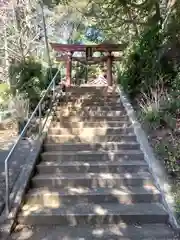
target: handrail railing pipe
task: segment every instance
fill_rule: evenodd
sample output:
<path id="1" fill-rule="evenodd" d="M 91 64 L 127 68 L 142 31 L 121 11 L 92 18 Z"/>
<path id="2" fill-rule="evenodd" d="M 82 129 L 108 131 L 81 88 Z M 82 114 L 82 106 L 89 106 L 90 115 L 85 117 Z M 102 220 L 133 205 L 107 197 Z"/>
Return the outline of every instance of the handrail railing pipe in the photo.
<path id="1" fill-rule="evenodd" d="M 51 98 L 52 100 L 51 108 L 55 99 L 55 83 L 56 78 L 60 71 L 60 69 L 58 69 L 58 70 L 53 78 L 50 83 L 46 90 L 35 109 L 31 115 L 24 128 L 18 138 L 16 142 L 11 149 L 5 160 L 5 202 L 5 206 L 6 214 L 8 215 L 10 211 L 10 184 L 9 165 L 9 161 L 12 155 L 16 149 L 17 149 L 18 145 L 25 135 L 27 131 L 30 127 L 30 125 L 32 121 L 36 116 L 38 113 L 39 119 L 39 123 L 38 130 L 37 139 L 39 138 L 42 132 L 48 117 L 48 115 L 44 118 L 45 120 L 45 122 L 42 126 L 42 104 L 49 92 L 53 93 Z"/>
<path id="2" fill-rule="evenodd" d="M 41 105 L 40 103 L 39 107 L 39 111 L 38 109 L 39 113 L 39 135 L 41 132 L 41 121 L 42 116 L 42 112 L 41 108 L 42 110 Z"/>
<path id="3" fill-rule="evenodd" d="M 53 101 L 55 98 L 55 80 L 54 78 L 53 85 Z"/>

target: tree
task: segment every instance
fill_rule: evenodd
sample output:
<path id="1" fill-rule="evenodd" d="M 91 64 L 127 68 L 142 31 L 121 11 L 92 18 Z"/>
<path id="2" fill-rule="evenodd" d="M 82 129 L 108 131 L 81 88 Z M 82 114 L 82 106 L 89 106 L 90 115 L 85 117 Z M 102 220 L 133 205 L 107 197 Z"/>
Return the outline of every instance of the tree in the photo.
<path id="1" fill-rule="evenodd" d="M 5 57 L 5 61 L 1 62 L 2 68 L 6 69 L 5 74 L 5 78 L 4 80 L 8 78 L 7 73 L 8 67 L 11 62 L 19 62 L 24 61 L 27 56 L 37 55 L 37 50 L 40 44 L 39 45 L 40 30 L 37 26 L 36 17 L 36 13 L 35 9 L 37 5 L 37 1 L 21 0 L 13 0 L 6 4 L 1 7 L 1 14 L 1 19 L 2 28 L 0 29 L 2 38 L 1 37 L 1 42 L 3 47 L 1 53 Z"/>

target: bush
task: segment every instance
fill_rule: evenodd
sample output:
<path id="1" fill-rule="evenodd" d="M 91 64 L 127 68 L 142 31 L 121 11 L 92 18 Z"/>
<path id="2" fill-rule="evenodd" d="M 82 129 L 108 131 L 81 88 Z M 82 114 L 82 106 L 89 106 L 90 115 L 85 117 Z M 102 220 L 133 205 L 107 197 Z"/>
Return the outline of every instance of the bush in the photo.
<path id="1" fill-rule="evenodd" d="M 45 89 L 46 89 L 52 80 L 52 79 L 56 74 L 58 70 L 58 68 L 56 67 L 52 67 L 52 77 L 51 79 L 50 68 L 48 67 L 44 67 L 44 77 Z M 57 84 L 58 84 L 61 78 L 61 72 L 59 72 L 56 77 L 55 82 Z"/>
<path id="2" fill-rule="evenodd" d="M 160 142 L 156 145 L 156 151 L 160 154 L 163 159 L 167 170 L 169 174 L 177 173 L 180 169 L 180 151 L 179 142 L 178 142 L 174 140 L 173 139 L 172 143 L 163 141 L 163 142 L 164 143 Z"/>
<path id="3" fill-rule="evenodd" d="M 26 97 L 22 94 L 15 94 L 17 95 L 13 97 L 9 103 L 9 110 L 13 111 L 13 113 L 12 117 L 16 119 L 18 121 L 23 122 L 23 121 L 28 119 L 29 111 L 29 99 L 25 98 Z"/>
<path id="4" fill-rule="evenodd" d="M 17 92 L 25 94 L 26 96 L 30 101 L 31 109 L 32 109 L 36 106 L 40 99 L 41 93 L 44 89 L 45 89 L 46 85 L 43 68 L 41 63 L 38 61 L 32 58 L 28 58 L 25 62 L 15 63 L 10 65 L 9 70 L 10 81 L 11 89 L 13 96 L 15 96 Z"/>
<path id="5" fill-rule="evenodd" d="M 164 87 L 171 85 L 172 81 L 171 80 L 175 77 L 174 72 L 171 65 L 166 62 L 161 61 L 161 57 L 163 49 L 163 36 L 158 25 L 143 34 L 138 42 L 137 42 L 129 49 L 124 63 L 123 70 L 119 78 L 119 82 L 127 93 L 133 98 L 137 95 L 142 92 L 147 94 L 150 88 L 155 88 L 163 79 Z M 165 62 L 169 67 L 165 66 Z"/>
<path id="6" fill-rule="evenodd" d="M 2 110 L 6 109 L 8 105 L 8 101 L 10 97 L 10 88 L 8 84 L 4 83 L 3 83 L 1 84 L 0 85 L 0 110 Z"/>
<path id="7" fill-rule="evenodd" d="M 161 86 L 162 87 L 158 87 L 155 89 L 151 89 L 149 90 L 149 94 L 142 94 L 142 97 L 139 103 L 140 108 L 141 112 L 140 116 L 143 121 L 147 123 L 150 123 L 149 128 L 158 128 L 167 127 L 173 129 L 175 128 L 176 124 L 176 122 L 175 113 L 177 109 L 175 105 L 175 99 L 173 99 L 171 95 L 167 93 L 163 87 Z"/>

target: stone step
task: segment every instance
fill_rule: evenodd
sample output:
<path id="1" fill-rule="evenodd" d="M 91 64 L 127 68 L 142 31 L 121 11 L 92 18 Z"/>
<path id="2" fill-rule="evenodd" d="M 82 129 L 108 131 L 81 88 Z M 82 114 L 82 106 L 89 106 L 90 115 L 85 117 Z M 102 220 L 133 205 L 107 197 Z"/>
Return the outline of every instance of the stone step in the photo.
<path id="1" fill-rule="evenodd" d="M 54 121 L 51 123 L 51 127 L 57 127 L 62 128 L 60 127 L 75 128 L 92 127 L 112 128 L 116 127 L 120 127 L 124 128 L 133 126 L 132 125 L 131 122 L 127 121 L 107 121 L 94 121 L 96 122 L 83 121 L 65 122 L 60 122 Z"/>
<path id="2" fill-rule="evenodd" d="M 127 115 L 125 114 L 121 116 L 89 116 L 83 116 L 73 115 L 63 116 L 59 114 L 55 115 L 53 119 L 54 121 L 63 123 L 63 122 L 67 123 L 78 122 L 107 122 L 107 125 L 109 121 L 111 122 L 115 122 L 119 121 L 120 122 L 125 121 L 129 121 L 129 119 Z"/>
<path id="3" fill-rule="evenodd" d="M 80 110 L 76 109 L 77 110 L 72 109 L 57 110 L 56 113 L 57 116 L 58 114 L 62 116 L 71 115 L 71 116 L 73 115 L 84 116 L 88 115 L 91 116 L 112 116 L 110 117 L 122 116 L 126 115 L 126 112 L 123 110 L 103 110 L 99 111 L 95 110 L 85 110 L 84 108 L 82 109 L 78 109 Z"/>
<path id="4" fill-rule="evenodd" d="M 24 200 L 25 204 L 30 206 L 37 205 L 37 204 L 44 208 L 52 205 L 58 207 L 59 203 L 63 204 L 67 204 L 90 203 L 100 204 L 105 202 L 130 204 L 138 203 L 143 202 L 141 203 L 160 202 L 161 200 L 161 196 L 159 191 L 153 185 L 148 188 L 138 187 L 124 188 L 126 187 L 120 187 L 116 189 L 102 188 L 95 189 L 87 188 L 67 188 L 63 189 L 55 188 L 50 189 L 42 188 L 36 188 L 29 191 Z"/>
<path id="5" fill-rule="evenodd" d="M 65 110 L 61 109 L 63 110 L 57 110 L 56 112 L 56 116 L 71 116 L 86 117 L 113 117 L 121 117 L 126 116 L 126 112 L 122 110 L 116 110 L 118 111 L 112 110 L 114 111 L 110 110 L 101 110 L 103 111 L 89 110 L 90 111 L 82 109 L 80 110 L 64 109 Z"/>
<path id="6" fill-rule="evenodd" d="M 12 240 L 19 239 L 24 239 L 24 235 L 27 236 L 28 234 L 28 240 L 93 240 L 136 240 L 178 240 L 179 238 L 175 236 L 172 229 L 168 225 L 164 224 L 142 224 L 128 225 L 124 223 L 119 224 L 115 225 L 110 224 L 110 225 L 106 224 L 98 226 L 74 226 L 76 227 L 70 226 L 54 226 L 47 225 L 49 226 L 33 226 L 33 229 L 25 227 L 19 232 L 19 228 L 16 233 L 12 234 Z"/>
<path id="7" fill-rule="evenodd" d="M 68 161 L 107 161 L 111 162 L 121 160 L 119 159 L 130 160 L 142 160 L 144 159 L 144 155 L 142 151 L 138 150 L 120 150 L 118 151 L 113 151 L 109 152 L 105 151 L 74 151 L 76 152 L 70 151 L 59 151 L 45 152 L 41 154 L 41 159 L 44 161 L 63 161 L 61 160 Z"/>
<path id="8" fill-rule="evenodd" d="M 94 135 L 87 135 L 87 134 L 80 136 L 75 135 L 71 134 L 61 135 L 56 135 L 48 134 L 48 135 L 45 142 L 48 143 L 83 143 L 102 142 L 113 142 L 128 141 L 132 142 L 137 140 L 135 135 L 133 134 L 128 134 L 104 135 L 100 136 Z"/>
<path id="9" fill-rule="evenodd" d="M 109 92 L 102 90 L 98 91 L 92 92 L 82 92 L 84 91 L 80 92 L 76 91 L 72 92 L 67 92 L 67 95 L 74 96 L 80 96 L 92 98 L 94 97 L 101 98 L 99 97 L 103 98 L 107 96 L 113 98 L 119 98 L 119 93 L 113 92 Z"/>
<path id="10" fill-rule="evenodd" d="M 102 86 L 97 88 L 98 87 L 94 88 L 96 87 L 82 87 L 82 86 L 78 88 L 69 88 L 71 89 L 67 88 L 66 91 L 67 93 L 76 94 L 88 94 L 92 95 L 101 94 L 105 92 L 109 94 L 118 94 L 118 92 L 119 92 L 117 88 L 115 89 L 109 89 L 111 88 L 104 86 L 103 88 Z"/>
<path id="11" fill-rule="evenodd" d="M 84 84 L 80 86 L 71 86 L 67 88 L 67 92 L 76 93 L 90 93 L 88 92 L 93 93 L 100 93 L 104 90 L 108 90 L 108 92 L 112 92 L 112 87 L 104 86 L 90 85 Z M 114 91 L 116 90 L 114 89 L 113 89 Z M 117 91 L 117 88 L 116 89 Z"/>
<path id="12" fill-rule="evenodd" d="M 106 93 L 102 93 L 98 92 L 100 93 L 93 93 L 95 94 L 89 93 L 67 93 L 67 97 L 71 99 L 80 98 L 82 98 L 82 100 L 86 100 L 90 99 L 95 100 L 93 99 L 100 100 L 102 99 L 103 100 L 109 99 L 107 100 L 116 100 L 116 101 L 120 99 L 120 98 L 119 94 Z"/>
<path id="13" fill-rule="evenodd" d="M 63 102 L 59 102 L 59 105 L 58 110 L 61 106 L 65 107 L 63 106 L 69 106 L 73 107 L 74 105 L 74 107 L 81 106 L 82 108 L 85 107 L 99 107 L 104 106 L 110 108 L 112 107 L 113 108 L 121 107 L 122 110 L 123 106 L 121 102 L 116 99 L 113 101 L 108 101 L 103 99 L 99 99 L 95 100 L 87 99 L 83 101 L 83 100 L 77 97 L 78 98 L 72 99 L 65 98 Z"/>
<path id="14" fill-rule="evenodd" d="M 69 97 L 69 95 L 72 96 L 102 96 L 103 98 L 103 93 L 105 93 L 105 88 L 100 88 L 102 89 L 77 89 L 73 91 L 71 90 L 67 90 L 66 93 Z M 111 93 L 107 93 L 105 94 L 112 95 L 112 93 Z"/>
<path id="15" fill-rule="evenodd" d="M 96 188 L 101 187 L 118 188 L 118 187 L 123 185 L 128 186 L 142 186 L 151 185 L 153 184 L 153 180 L 151 174 L 147 172 L 143 173 L 137 173 L 133 174 L 127 173 L 122 174 L 102 173 L 77 173 L 71 174 L 73 173 L 61 174 L 63 173 L 55 174 L 39 174 L 33 177 L 32 180 L 32 186 L 35 187 L 42 187 L 46 186 L 47 188 L 52 187 L 58 188 L 61 187 L 81 187 Z"/>
<path id="16" fill-rule="evenodd" d="M 98 112 L 105 111 L 124 111 L 124 109 L 122 105 L 121 104 L 111 105 L 107 106 L 105 105 L 95 106 L 97 105 L 87 106 L 81 106 L 81 104 L 73 105 L 75 104 L 68 104 L 67 102 L 67 104 L 59 106 L 58 106 L 56 110 L 58 111 L 62 111 L 62 109 L 76 110 L 80 110 L 78 109 L 83 108 L 84 111 L 100 111 Z"/>
<path id="17" fill-rule="evenodd" d="M 157 223 L 167 223 L 168 219 L 168 215 L 163 206 L 159 203 L 144 203 L 128 204 L 110 203 L 92 204 L 94 203 L 71 204 L 61 204 L 59 203 L 57 207 L 52 205 L 44 208 L 38 205 L 34 205 L 31 207 L 25 204 L 18 218 L 18 222 L 24 224 L 24 223 L 32 225 L 49 225 L 56 224 L 65 226 L 70 225 L 76 226 L 82 224 L 95 224 L 99 223 L 106 224 L 116 224 L 124 222 L 124 223 L 129 224 L 144 223 L 142 224 Z"/>
<path id="18" fill-rule="evenodd" d="M 136 149 L 140 149 L 140 146 L 138 142 L 134 141 L 130 142 L 126 141 L 122 141 L 120 142 L 109 142 L 95 143 L 89 144 L 91 143 L 72 143 L 54 144 L 45 144 L 44 146 L 44 150 L 45 152 L 50 151 L 92 151 L 107 150 L 105 151 L 119 150 L 130 149 L 128 150 Z"/>
<path id="19" fill-rule="evenodd" d="M 111 100 L 117 100 L 115 101 L 119 100 L 120 97 L 119 94 L 105 93 L 99 93 L 101 92 L 93 94 L 91 93 L 68 93 L 67 92 L 66 97 L 72 99 L 80 98 L 84 100 L 90 99 L 95 100 L 93 99 L 98 100 L 109 100 L 113 99 Z"/>
<path id="20" fill-rule="evenodd" d="M 142 160 L 143 161 L 128 161 L 124 160 L 126 161 L 106 162 L 99 162 L 95 161 L 81 162 L 83 161 L 78 162 L 74 161 L 70 162 L 63 162 L 59 161 L 53 162 L 52 161 L 48 162 L 41 162 L 38 166 L 37 164 L 37 169 L 38 173 L 42 174 L 46 174 L 73 173 L 122 173 L 126 172 L 127 173 L 131 173 L 148 172 L 148 166 L 146 162 Z"/>
<path id="21" fill-rule="evenodd" d="M 83 99 L 78 96 L 76 97 L 67 97 L 65 98 L 65 102 L 69 104 L 75 104 L 73 105 L 80 104 L 83 106 L 87 106 L 92 105 L 90 106 L 94 105 L 97 106 L 101 105 L 110 106 L 118 104 L 120 104 L 120 100 L 116 98 L 115 99 L 113 98 L 106 98 L 108 99 L 102 98 L 95 98 Z"/>
<path id="22" fill-rule="evenodd" d="M 123 134 L 130 133 L 134 133 L 134 129 L 131 127 L 125 127 L 127 128 L 119 127 L 113 128 L 99 127 L 95 128 L 97 127 L 92 128 L 92 127 L 74 128 L 64 128 L 66 127 L 58 128 L 50 127 L 49 131 L 49 134 L 59 135 L 60 134 L 67 134 L 86 135 L 84 134 L 91 135 L 104 135 Z"/>
<path id="23" fill-rule="evenodd" d="M 77 118 L 81 121 L 89 120 L 90 121 L 94 121 L 95 119 L 99 121 L 121 121 L 125 119 L 127 120 L 128 119 L 128 115 L 127 117 L 126 113 L 122 113 L 118 115 L 114 115 L 114 116 L 110 113 L 108 114 L 104 112 L 103 114 L 96 112 L 94 114 L 82 112 L 83 113 L 73 112 L 74 113 L 70 112 L 71 113 L 65 112 L 67 113 L 60 112 L 56 112 L 54 116 L 57 119 L 61 119 L 65 117 L 72 118 Z"/>

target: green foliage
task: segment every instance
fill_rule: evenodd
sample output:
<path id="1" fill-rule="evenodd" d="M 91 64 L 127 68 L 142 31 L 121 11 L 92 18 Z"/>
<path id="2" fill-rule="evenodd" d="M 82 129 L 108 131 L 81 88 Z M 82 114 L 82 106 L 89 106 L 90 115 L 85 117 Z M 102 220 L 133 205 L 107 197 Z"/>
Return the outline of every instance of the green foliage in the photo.
<path id="1" fill-rule="evenodd" d="M 9 68 L 9 72 L 10 80 L 11 84 L 10 85 L 12 93 L 15 97 L 17 90 L 19 93 L 23 93 L 27 95 L 26 96 L 30 101 L 31 107 L 34 108 L 37 104 L 40 99 L 41 93 L 41 91 L 45 89 L 46 83 L 45 83 L 43 71 L 42 64 L 38 61 L 32 58 L 28 58 L 25 62 L 23 61 L 19 63 L 11 64 Z"/>
<path id="2" fill-rule="evenodd" d="M 72 1 L 70 0 L 43 0 L 43 4 L 49 7 L 50 8 L 54 7 L 59 4 L 67 5 L 68 4 Z"/>
<path id="3" fill-rule="evenodd" d="M 165 90 L 162 86 L 160 87 L 155 88 L 157 89 L 151 89 L 149 90 L 149 94 L 145 94 L 145 93 L 141 94 L 141 100 L 138 101 L 140 108 L 140 117 L 142 121 L 147 123 L 149 125 L 148 128 L 152 129 L 158 128 L 167 127 L 171 129 L 174 129 L 176 124 L 176 119 L 175 117 L 178 109 L 178 105 L 176 100 L 169 94 Z"/>
<path id="4" fill-rule="evenodd" d="M 76 82 L 77 82 L 82 79 L 85 79 L 86 77 L 86 67 L 84 65 L 80 64 L 79 66 L 76 66 L 76 70 L 75 77 Z"/>
<path id="5" fill-rule="evenodd" d="M 28 119 L 29 111 L 29 98 L 28 100 L 24 94 L 21 94 L 17 93 L 11 100 L 9 103 L 9 110 L 11 110 L 13 112 L 12 117 L 16 119 L 19 122 L 23 122 L 23 121 Z"/>
<path id="6" fill-rule="evenodd" d="M 8 103 L 7 103 L 10 97 L 10 89 L 8 84 L 4 83 L 3 83 L 1 84 L 0 85 L 0 110 L 3 110 L 7 108 Z"/>
<path id="7" fill-rule="evenodd" d="M 147 93 L 149 89 L 155 86 L 158 80 L 162 74 L 162 70 L 161 65 L 159 61 L 157 52 L 161 45 L 162 41 L 162 37 L 158 26 L 157 26 L 143 34 L 139 41 L 133 45 L 131 50 L 126 62 L 124 64 L 124 72 L 119 80 L 125 91 L 132 97 L 136 95 L 141 92 Z"/>
<path id="8" fill-rule="evenodd" d="M 176 94 L 172 95 L 170 95 L 169 100 L 165 102 L 163 106 L 162 105 L 162 110 L 165 112 L 173 115 L 176 116 L 179 114 L 180 108 L 180 96 L 176 96 L 178 97 L 176 99 L 175 96 Z"/>
<path id="9" fill-rule="evenodd" d="M 176 141 L 171 142 L 173 143 L 166 141 L 168 142 L 162 141 L 164 142 L 159 142 L 156 146 L 156 150 L 157 152 L 164 160 L 165 165 L 169 173 L 171 173 L 176 172 L 180 170 L 180 142 Z"/>
<path id="10" fill-rule="evenodd" d="M 176 210 L 176 214 L 178 218 L 179 221 L 180 219 L 180 199 L 178 194 L 178 197 L 176 199 L 176 204 L 175 208 Z"/>
<path id="11" fill-rule="evenodd" d="M 44 76 L 43 74 L 44 78 L 44 85 L 45 83 L 44 88 L 46 89 L 50 83 L 52 79 L 56 74 L 58 70 L 58 68 L 56 67 L 52 67 L 52 75 L 51 77 L 50 68 L 48 67 L 44 67 Z M 61 73 L 60 71 L 57 75 L 55 81 L 57 85 L 60 80 L 61 78 Z"/>
<path id="12" fill-rule="evenodd" d="M 10 84 L 10 88 L 13 95 L 14 96 L 16 96 L 17 92 L 24 94 L 29 100 L 30 102 L 30 109 L 34 109 L 38 103 L 42 95 L 43 91 L 47 88 L 55 74 L 57 73 L 58 69 L 57 67 L 52 67 L 52 76 L 50 73 L 50 69 L 47 65 L 43 64 L 39 61 L 33 58 L 28 58 L 24 63 L 24 61 L 13 64 L 11 64 L 9 68 Z M 57 83 L 60 81 L 61 77 L 60 72 L 59 72 L 56 77 L 55 82 Z"/>
<path id="13" fill-rule="evenodd" d="M 140 117 L 143 122 L 147 122 L 149 125 L 150 123 L 149 127 L 158 128 L 160 126 L 161 120 L 161 111 L 160 107 L 159 102 L 155 102 L 154 99 L 146 99 L 146 101 L 143 101 L 139 103 L 140 109 L 141 107 Z"/>

